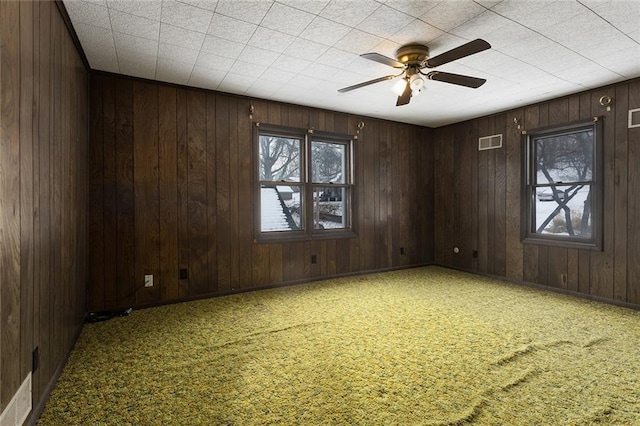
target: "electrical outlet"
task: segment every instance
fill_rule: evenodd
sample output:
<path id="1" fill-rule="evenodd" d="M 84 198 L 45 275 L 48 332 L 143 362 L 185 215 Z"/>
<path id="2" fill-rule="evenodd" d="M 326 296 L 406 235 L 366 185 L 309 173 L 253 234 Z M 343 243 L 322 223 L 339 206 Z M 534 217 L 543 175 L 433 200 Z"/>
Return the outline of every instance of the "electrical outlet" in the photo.
<path id="1" fill-rule="evenodd" d="M 144 285 L 146 288 L 153 287 L 153 275 L 151 274 L 146 274 L 144 280 Z"/>
<path id="2" fill-rule="evenodd" d="M 318 255 L 315 254 L 311 255 L 311 262 L 312 264 L 316 264 L 317 262 L 317 256 Z"/>
<path id="3" fill-rule="evenodd" d="M 188 279 L 188 272 L 187 268 L 181 268 L 179 271 L 179 279 L 183 280 L 184 279 Z"/>
<path id="4" fill-rule="evenodd" d="M 475 259 L 479 258 L 478 257 L 478 252 L 477 250 L 473 250 L 472 253 L 472 257 Z"/>
<path id="5" fill-rule="evenodd" d="M 400 255 L 404 255 L 405 254 L 405 250 L 404 247 L 400 247 Z"/>

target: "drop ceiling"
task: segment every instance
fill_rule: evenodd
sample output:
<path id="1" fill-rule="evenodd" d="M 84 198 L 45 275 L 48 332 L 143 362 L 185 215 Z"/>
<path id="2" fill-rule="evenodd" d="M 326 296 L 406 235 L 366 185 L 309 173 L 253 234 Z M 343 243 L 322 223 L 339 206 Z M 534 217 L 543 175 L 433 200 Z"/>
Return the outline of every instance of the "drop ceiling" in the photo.
<path id="1" fill-rule="evenodd" d="M 64 0 L 64 4 L 92 69 L 172 83 L 422 125 L 436 127 L 640 76 L 640 0 L 507 0 L 503 1 L 475 0 L 418 1 L 410 0 L 185 0 L 181 1 L 159 0 Z M 405 106 L 395 107 L 396 96 L 391 90 L 395 79 L 343 94 L 337 93 L 340 88 L 394 73 L 394 69 L 360 57 L 362 53 L 377 52 L 392 58 L 398 47 L 408 43 L 426 43 L 432 57 L 477 38 L 482 38 L 492 44 L 492 49 L 441 66 L 436 70 L 488 79 L 487 84 L 474 89 L 433 81 L 426 81 L 426 90 Z"/>

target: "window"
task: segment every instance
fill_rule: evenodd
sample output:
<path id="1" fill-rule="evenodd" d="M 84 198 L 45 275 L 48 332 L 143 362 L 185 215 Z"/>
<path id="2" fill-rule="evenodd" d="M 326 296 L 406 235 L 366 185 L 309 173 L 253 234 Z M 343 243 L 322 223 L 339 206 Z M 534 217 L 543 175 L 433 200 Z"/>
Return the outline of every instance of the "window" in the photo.
<path id="1" fill-rule="evenodd" d="M 329 238 L 333 237 L 352 236 L 351 216 L 352 182 L 352 139 L 348 136 L 307 132 L 302 130 L 257 124 L 255 128 L 255 137 L 257 145 L 258 189 L 257 196 L 256 227 L 257 239 L 265 241 L 289 239 Z"/>
<path id="2" fill-rule="evenodd" d="M 601 122 L 595 117 L 593 121 L 576 123 L 560 127 L 540 129 L 529 132 L 525 145 L 525 183 L 524 192 L 525 204 L 524 242 L 532 242 L 597 249 L 601 248 L 602 210 L 601 206 L 602 192 L 601 159 L 602 155 Z"/>

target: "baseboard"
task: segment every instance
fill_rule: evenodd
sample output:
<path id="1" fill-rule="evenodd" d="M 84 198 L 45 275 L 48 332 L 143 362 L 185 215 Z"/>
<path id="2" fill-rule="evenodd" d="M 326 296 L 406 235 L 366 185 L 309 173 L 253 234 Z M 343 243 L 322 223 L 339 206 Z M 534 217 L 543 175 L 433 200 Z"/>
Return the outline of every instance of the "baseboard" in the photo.
<path id="1" fill-rule="evenodd" d="M 39 418 L 49 398 L 52 391 L 60 376 L 79 337 L 84 326 L 84 321 L 80 326 L 73 338 L 71 344 L 58 364 L 44 390 L 38 402 L 33 407 L 33 409 L 26 421 L 25 424 L 29 426 L 34 426 Z"/>
<path id="2" fill-rule="evenodd" d="M 508 283 L 537 289 L 566 295 L 612 305 L 636 310 L 640 310 L 640 305 L 638 305 L 631 303 L 583 293 L 571 290 L 559 288 L 522 280 L 511 279 L 506 277 L 459 268 L 452 267 L 439 264 L 434 264 L 434 266 L 438 266 L 444 268 L 463 272 L 471 274 L 485 277 Z"/>

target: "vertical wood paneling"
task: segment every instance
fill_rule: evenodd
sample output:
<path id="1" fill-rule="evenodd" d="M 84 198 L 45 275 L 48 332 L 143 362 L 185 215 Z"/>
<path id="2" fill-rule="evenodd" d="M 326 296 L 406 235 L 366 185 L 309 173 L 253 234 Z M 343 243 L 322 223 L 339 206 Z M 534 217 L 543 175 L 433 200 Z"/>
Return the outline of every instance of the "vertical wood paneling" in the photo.
<path id="1" fill-rule="evenodd" d="M 207 229 L 211 231 L 208 234 L 208 264 L 209 268 L 207 273 L 208 291 L 210 293 L 218 291 L 217 270 L 217 232 L 213 232 L 217 227 L 216 177 L 216 118 L 215 114 L 216 96 L 210 93 L 206 97 L 206 114 L 207 126 L 206 133 L 207 137 L 206 142 L 206 153 L 207 163 L 206 168 L 207 190 L 206 198 L 207 202 Z"/>
<path id="2" fill-rule="evenodd" d="M 103 204 L 102 227 L 105 235 L 111 235 L 117 233 L 117 211 L 116 196 L 117 192 L 116 157 L 116 116 L 115 93 L 115 80 L 106 78 L 103 83 L 102 121 L 103 159 L 102 164 L 103 172 Z M 104 267 L 104 280 L 105 308 L 109 310 L 120 303 L 118 299 L 117 268 L 111 267 Z M 118 257 L 116 240 L 111 238 L 105 238 L 103 244 L 103 265 L 116 265 Z"/>
<path id="3" fill-rule="evenodd" d="M 135 258 L 136 264 L 134 281 L 136 285 L 136 303 L 145 303 L 159 300 L 159 287 L 155 281 L 159 276 L 159 216 L 158 175 L 158 86 L 150 83 L 134 82 L 133 87 L 133 107 L 134 183 L 135 239 Z M 144 277 L 151 273 L 154 277 L 154 287 L 144 288 Z"/>
<path id="4" fill-rule="evenodd" d="M 628 151 L 628 127 L 625 123 L 627 119 L 629 89 L 628 84 L 616 87 L 614 98 L 616 102 L 615 119 L 615 143 L 614 154 L 615 158 L 614 171 L 614 207 L 615 211 L 614 218 L 614 241 L 613 254 L 614 262 L 613 295 L 614 300 L 627 301 L 627 257 L 628 201 L 628 183 L 627 179 L 628 169 L 627 157 Z"/>
<path id="5" fill-rule="evenodd" d="M 478 240 L 478 271 L 482 273 L 488 273 L 488 253 L 489 245 L 488 240 L 489 236 L 488 229 L 488 199 L 489 195 L 488 180 L 488 157 L 493 154 L 491 151 L 478 151 L 478 158 L 477 182 L 478 192 L 477 206 Z M 479 119 L 478 128 L 478 135 L 479 137 L 488 135 L 488 118 Z"/>
<path id="6" fill-rule="evenodd" d="M 188 169 L 187 175 L 188 183 L 187 203 L 188 215 L 186 219 L 188 223 L 189 253 L 189 295 L 195 295 L 208 294 L 208 249 L 209 239 L 207 213 L 207 184 L 206 129 L 206 98 L 204 92 L 187 91 L 187 97 Z"/>
<path id="7" fill-rule="evenodd" d="M 177 174 L 177 93 L 175 88 L 162 86 L 158 90 L 159 102 L 159 193 L 160 223 L 159 231 L 160 267 L 159 283 L 162 300 L 169 300 L 178 298 L 180 293 L 179 288 L 178 219 L 178 202 L 177 191 L 178 187 Z"/>
<path id="8" fill-rule="evenodd" d="M 43 401 L 45 392 L 81 327 L 86 307 L 85 285 L 86 243 L 82 229 L 87 225 L 84 192 L 87 186 L 85 159 L 87 119 L 87 74 L 54 2 L 0 2 L 0 98 L 0 245 L 2 252 L 0 263 L 0 412 L 4 410 L 31 369 L 33 348 L 39 347 L 40 365 L 32 377 L 32 399 L 34 408 Z"/>
<path id="9" fill-rule="evenodd" d="M 631 303 L 640 304 L 640 222 L 638 219 L 638 212 L 640 212 L 640 128 L 632 128 L 627 130 L 628 140 L 628 159 L 627 163 L 628 171 L 628 186 L 627 190 L 628 198 L 628 211 L 631 215 L 628 225 L 627 244 L 628 255 L 626 300 Z M 637 79 L 629 84 L 628 109 L 635 109 L 640 108 L 640 80 Z"/>
<path id="10" fill-rule="evenodd" d="M 0 28 L 0 38 L 2 42 L 0 53 L 0 87 L 2 95 L 0 112 L 2 121 L 0 129 L 0 165 L 3 171 L 0 175 L 0 245 L 3 251 L 0 267 L 0 342 L 0 410 L 4 409 L 21 382 L 20 371 L 20 338 L 21 334 L 20 317 L 20 271 L 20 169 L 14 165 L 20 164 L 20 85 L 19 2 L 0 2 L 0 19 L 3 24 Z"/>
<path id="11" fill-rule="evenodd" d="M 176 95 L 176 126 L 177 148 L 177 204 L 178 218 L 178 258 L 179 268 L 188 270 L 189 266 L 189 245 L 188 200 L 188 145 L 187 122 L 187 92 L 183 89 L 178 89 Z M 186 297 L 189 293 L 189 278 L 180 280 L 179 285 L 179 295 L 181 298 Z"/>
<path id="12" fill-rule="evenodd" d="M 32 113 L 34 99 L 33 48 L 33 3 L 28 2 L 20 6 L 20 67 L 21 71 L 20 80 L 19 128 L 20 136 L 20 160 L 19 164 L 20 176 L 20 329 L 20 354 L 29 353 L 33 348 L 34 308 L 33 304 L 34 282 L 34 211 L 34 144 L 33 123 L 34 117 Z M 31 369 L 31 361 L 22 355 L 19 373 L 21 378 L 25 377 Z"/>
<path id="13" fill-rule="evenodd" d="M 216 96 L 216 123 L 215 127 L 216 135 L 216 177 L 217 233 L 218 272 L 217 270 L 218 290 L 223 291 L 231 289 L 231 280 L 230 267 L 231 269 L 230 230 L 231 225 L 230 216 L 230 198 L 229 193 L 230 189 L 229 162 L 229 96 Z"/>
<path id="14" fill-rule="evenodd" d="M 505 145 L 506 141 L 505 137 L 507 116 L 504 113 L 495 117 L 494 134 L 499 134 L 503 135 L 503 148 L 495 150 L 494 211 L 494 245 L 493 252 L 494 256 L 493 265 L 493 275 L 506 276 L 506 170 L 506 150 Z"/>
<path id="15" fill-rule="evenodd" d="M 615 152 L 615 131 L 614 114 L 605 110 L 599 103 L 600 97 L 604 95 L 615 95 L 607 89 L 597 89 L 591 93 L 592 116 L 600 116 L 603 121 L 603 175 L 600 179 L 604 179 L 603 190 L 603 251 L 594 251 L 590 252 L 591 274 L 590 293 L 596 296 L 608 298 L 613 298 L 614 238 L 614 224 L 615 210 L 606 206 L 614 206 L 615 199 L 614 194 L 615 189 L 614 182 Z"/>
<path id="16" fill-rule="evenodd" d="M 523 249 L 521 241 L 521 209 L 522 187 L 522 135 L 524 110 L 521 109 L 513 112 L 512 116 L 518 119 L 518 123 L 508 120 L 511 115 L 507 115 L 507 128 L 505 132 L 504 145 L 506 152 L 506 194 L 505 198 L 506 220 L 506 266 L 505 277 L 514 280 L 521 279 L 523 275 Z"/>

